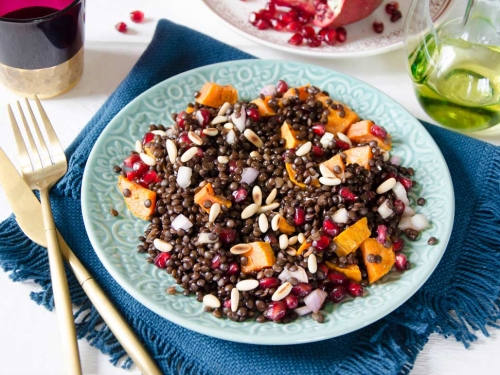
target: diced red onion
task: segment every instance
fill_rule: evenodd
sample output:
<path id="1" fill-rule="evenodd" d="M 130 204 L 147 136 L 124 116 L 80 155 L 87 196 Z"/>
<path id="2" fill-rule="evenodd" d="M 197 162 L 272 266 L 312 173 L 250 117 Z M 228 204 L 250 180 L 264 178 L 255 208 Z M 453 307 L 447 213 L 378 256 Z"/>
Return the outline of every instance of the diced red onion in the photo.
<path id="1" fill-rule="evenodd" d="M 401 157 L 397 156 L 398 155 L 393 155 L 390 159 L 390 163 L 394 164 L 395 165 L 400 165 L 401 161 L 402 161 Z"/>
<path id="2" fill-rule="evenodd" d="M 323 304 L 327 296 L 326 292 L 320 289 L 316 289 L 309 294 L 309 295 L 304 298 L 304 303 L 314 312 L 318 312 Z"/>
<path id="3" fill-rule="evenodd" d="M 301 316 L 306 315 L 312 312 L 312 311 L 309 306 L 305 305 L 295 309 L 294 312 L 297 313 L 298 316 Z"/>
<path id="4" fill-rule="evenodd" d="M 187 230 L 193 226 L 193 224 L 187 217 L 182 214 L 179 214 L 172 222 L 170 226 L 176 230 L 183 229 L 183 230 Z"/>
<path id="5" fill-rule="evenodd" d="M 178 170 L 177 174 L 177 178 L 176 180 L 178 185 L 183 188 L 187 188 L 191 183 L 192 169 L 188 167 L 182 166 Z"/>
<path id="6" fill-rule="evenodd" d="M 276 89 L 275 85 L 271 84 L 265 86 L 261 89 L 260 94 L 262 94 L 265 96 L 275 96 L 277 92 Z"/>
<path id="7" fill-rule="evenodd" d="M 288 280 L 293 277 L 297 279 L 300 282 L 304 283 L 308 283 L 309 281 L 306 272 L 304 268 L 300 266 L 297 266 L 297 270 L 293 272 L 285 268 L 280 274 L 278 277 L 282 282 L 290 281 Z"/>
<path id="8" fill-rule="evenodd" d="M 346 224 L 349 219 L 347 210 L 345 208 L 341 208 L 332 215 L 332 220 L 336 223 L 341 223 Z"/>
<path id="9" fill-rule="evenodd" d="M 394 211 L 390 208 L 389 208 L 387 204 L 387 200 L 386 200 L 378 207 L 377 211 L 381 216 L 384 220 L 385 219 L 392 215 Z"/>
<path id="10" fill-rule="evenodd" d="M 241 183 L 246 183 L 249 185 L 253 183 L 258 176 L 259 174 L 259 170 L 249 167 L 243 169 L 241 177 Z"/>

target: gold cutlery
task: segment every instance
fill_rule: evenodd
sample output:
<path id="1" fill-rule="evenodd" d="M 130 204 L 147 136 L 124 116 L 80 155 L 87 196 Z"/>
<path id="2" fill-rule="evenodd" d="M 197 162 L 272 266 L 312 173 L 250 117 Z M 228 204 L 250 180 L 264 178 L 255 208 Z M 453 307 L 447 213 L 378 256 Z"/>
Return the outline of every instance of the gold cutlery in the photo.
<path id="1" fill-rule="evenodd" d="M 10 105 L 8 107 L 9 114 L 20 159 L 23 178 L 31 189 L 38 190 L 40 194 L 43 220 L 46 238 L 55 307 L 59 324 L 63 355 L 68 373 L 73 374 L 81 374 L 81 367 L 72 307 L 62 256 L 60 250 L 55 226 L 50 205 L 49 190 L 67 171 L 67 161 L 62 147 L 43 108 L 35 94 L 35 100 L 44 128 L 46 139 L 42 136 L 40 128 L 27 99 L 26 104 L 32 123 L 33 131 L 28 124 L 20 103 L 17 104 L 26 137 L 25 141 Z"/>

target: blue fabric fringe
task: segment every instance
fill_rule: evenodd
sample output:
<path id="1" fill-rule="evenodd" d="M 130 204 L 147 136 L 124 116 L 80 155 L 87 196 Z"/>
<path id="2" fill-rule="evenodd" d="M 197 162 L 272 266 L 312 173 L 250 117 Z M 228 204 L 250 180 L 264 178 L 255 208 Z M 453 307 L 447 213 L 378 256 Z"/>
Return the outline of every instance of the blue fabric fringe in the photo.
<path id="1" fill-rule="evenodd" d="M 148 49 L 134 69 L 68 149 L 69 170 L 63 181 L 54 188 L 51 195 L 55 209 L 56 222 L 67 242 L 131 325 L 166 374 L 264 374 L 278 371 L 293 374 L 408 374 L 431 333 L 454 337 L 467 347 L 477 339 L 475 332 L 479 331 L 488 336 L 487 327 L 499 328 L 500 308 L 500 203 L 497 198 L 500 194 L 500 152 L 498 148 L 428 124 L 424 124 L 440 147 L 448 163 L 454 184 L 456 201 L 455 225 L 449 245 L 441 262 L 426 284 L 407 302 L 388 316 L 365 328 L 341 337 L 310 344 L 273 347 L 232 343 L 200 335 L 168 322 L 140 305 L 123 291 L 106 272 L 94 254 L 86 236 L 75 236 L 71 228 L 83 228 L 79 205 L 82 172 L 92 145 L 105 126 L 124 105 L 150 86 L 182 71 L 223 60 L 250 58 L 250 56 L 184 27 L 162 20 Z M 46 250 L 25 237 L 12 216 L 0 224 L 0 265 L 14 281 L 32 280 L 41 286 L 41 291 L 31 293 L 31 299 L 50 310 L 54 307 Z M 133 364 L 87 298 L 73 275 L 67 270 L 72 300 L 79 309 L 75 315 L 78 337 L 87 339 L 90 344 L 109 356 L 112 363 L 127 368 Z M 462 183 L 465 175 L 468 182 Z"/>

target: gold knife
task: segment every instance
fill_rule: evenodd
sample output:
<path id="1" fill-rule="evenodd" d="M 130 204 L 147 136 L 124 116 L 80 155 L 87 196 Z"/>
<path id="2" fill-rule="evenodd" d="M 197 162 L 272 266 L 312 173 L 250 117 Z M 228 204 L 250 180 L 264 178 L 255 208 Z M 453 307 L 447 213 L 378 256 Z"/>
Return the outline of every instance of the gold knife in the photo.
<path id="1" fill-rule="evenodd" d="M 58 238 L 62 255 L 68 263 L 85 292 L 101 316 L 125 350 L 143 374 L 161 375 L 161 372 L 147 352 L 135 334 L 96 282 L 68 246 L 60 234 L 58 232 Z M 44 230 L 41 207 L 40 203 L 1 148 L 0 149 L 0 184 L 3 188 L 20 227 L 31 240 L 40 245 L 46 247 L 46 238 Z"/>

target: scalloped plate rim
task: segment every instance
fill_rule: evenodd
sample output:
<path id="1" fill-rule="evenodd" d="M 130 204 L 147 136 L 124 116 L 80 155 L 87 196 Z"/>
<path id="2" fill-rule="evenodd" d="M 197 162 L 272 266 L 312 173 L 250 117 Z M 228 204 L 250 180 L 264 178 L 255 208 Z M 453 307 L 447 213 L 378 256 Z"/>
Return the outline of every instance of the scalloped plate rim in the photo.
<path id="1" fill-rule="evenodd" d="M 340 336 L 360 329 L 386 316 L 406 302 L 426 282 L 441 260 L 451 235 L 454 217 L 454 194 L 451 177 L 445 160 L 434 140 L 423 126 L 403 107 L 393 99 L 369 84 L 349 75 L 311 64 L 278 60 L 250 59 L 246 60 L 237 60 L 203 66 L 177 75 L 159 83 L 142 93 L 130 102 L 111 120 L 98 138 L 90 154 L 86 164 L 82 181 L 81 202 L 84 224 L 90 241 L 99 259 L 112 277 L 124 290 L 140 303 L 152 311 L 172 322 L 190 330 L 213 337 L 230 341 L 250 344 L 267 345 L 282 345 L 299 344 L 320 341 Z M 448 206 L 451 218 L 433 250 L 441 252 L 433 265 L 420 270 L 423 277 L 419 277 L 419 282 L 409 288 L 406 295 L 388 308 L 382 309 L 376 314 L 372 314 L 369 318 L 358 322 L 355 328 L 349 327 L 337 329 L 334 333 L 328 331 L 323 333 L 315 332 L 315 337 L 295 337 L 293 342 L 286 341 L 279 335 L 269 335 L 264 337 L 260 335 L 249 335 L 224 332 L 220 327 L 210 327 L 194 323 L 188 318 L 183 318 L 156 303 L 140 292 L 133 283 L 122 276 L 106 256 L 105 252 L 100 249 L 100 242 L 93 232 L 91 221 L 91 210 L 88 204 L 91 180 L 88 166 L 97 158 L 99 146 L 104 142 L 108 129 L 112 129 L 131 108 L 154 91 L 161 89 L 175 79 L 181 79 L 205 71 L 230 66 L 234 64 L 248 64 L 271 63 L 279 65 L 293 65 L 307 68 L 324 70 L 336 76 L 348 79 L 365 86 L 377 95 L 397 106 L 414 124 L 423 134 L 432 145 L 445 169 L 449 199 Z M 178 298 L 188 298 L 180 294 Z M 269 322 L 265 324 L 277 324 Z"/>

